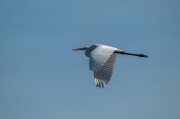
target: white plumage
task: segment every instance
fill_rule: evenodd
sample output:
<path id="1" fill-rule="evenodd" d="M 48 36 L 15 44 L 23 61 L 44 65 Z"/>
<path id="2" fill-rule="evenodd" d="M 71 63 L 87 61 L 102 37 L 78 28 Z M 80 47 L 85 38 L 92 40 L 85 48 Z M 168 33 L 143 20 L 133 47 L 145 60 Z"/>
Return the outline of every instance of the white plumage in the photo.
<path id="1" fill-rule="evenodd" d="M 93 71 L 94 73 L 94 77 L 96 86 L 98 87 L 102 87 L 102 88 L 108 84 L 111 78 L 113 72 L 114 66 L 117 56 L 118 55 L 112 52 L 119 49 L 115 48 L 112 47 L 99 44 L 95 44 L 95 45 L 88 46 L 82 49 L 74 49 L 77 50 L 86 50 L 85 53 L 86 56 L 89 57 L 89 69 Z"/>
<path id="2" fill-rule="evenodd" d="M 116 53 L 131 55 L 142 57 L 148 57 L 148 56 L 141 54 L 136 54 L 126 53 L 123 51 L 116 48 L 104 45 L 98 44 L 94 44 L 96 45 L 86 46 L 88 47 L 74 49 L 74 51 L 79 50 L 86 50 L 85 53 L 86 56 L 89 57 L 89 69 L 93 71 L 94 73 L 94 77 L 96 86 L 100 88 L 101 87 L 107 86 L 111 78 L 113 72 L 115 61 L 116 63 L 117 56 L 118 54 Z"/>
<path id="3" fill-rule="evenodd" d="M 96 44 L 98 45 L 94 45 L 90 46 L 89 50 L 93 49 L 90 53 L 87 49 L 86 53 L 87 51 L 89 54 L 89 65 L 90 71 L 91 69 L 94 73 L 94 77 L 96 86 L 98 87 L 102 87 L 102 88 L 108 84 L 112 75 L 114 67 L 115 62 L 117 57 L 117 54 L 113 54 L 114 51 L 119 49 L 111 47 L 103 45 L 102 45 Z"/>
<path id="4" fill-rule="evenodd" d="M 95 71 L 93 70 L 97 71 L 95 70 L 100 70 L 109 58 L 113 53 L 115 50 L 119 50 L 116 48 L 111 47 L 103 45 L 96 44 L 98 45 L 93 45 L 88 48 L 90 49 L 87 49 L 86 53 L 90 58 L 89 62 L 89 66 L 90 70 Z"/>
<path id="5" fill-rule="evenodd" d="M 115 62 L 117 58 L 117 54 L 115 54 L 113 53 L 108 59 L 101 69 L 97 71 L 94 71 L 94 75 L 95 83 L 97 87 L 102 87 L 102 88 L 108 84 L 111 78 L 113 71 Z"/>

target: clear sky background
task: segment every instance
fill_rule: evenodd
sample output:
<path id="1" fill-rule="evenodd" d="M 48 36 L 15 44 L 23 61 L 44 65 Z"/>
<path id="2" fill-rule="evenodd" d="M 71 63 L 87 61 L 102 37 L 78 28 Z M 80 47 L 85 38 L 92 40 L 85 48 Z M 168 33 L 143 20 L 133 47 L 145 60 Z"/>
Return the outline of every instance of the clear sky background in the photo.
<path id="1" fill-rule="evenodd" d="M 0 0 L 0 118 L 3 119 L 111 119 L 180 119 L 180 22 L 180 0 L 82 0 Z M 102 44 L 112 46 L 130 53 L 140 53 L 149 55 L 149 58 L 143 58 L 123 55 L 119 55 L 115 65 L 114 73 L 109 83 L 106 88 L 102 89 L 97 88 L 94 81 L 93 74 L 89 69 L 89 60 L 82 51 L 73 52 L 72 49 L 91 45 L 93 44 Z"/>

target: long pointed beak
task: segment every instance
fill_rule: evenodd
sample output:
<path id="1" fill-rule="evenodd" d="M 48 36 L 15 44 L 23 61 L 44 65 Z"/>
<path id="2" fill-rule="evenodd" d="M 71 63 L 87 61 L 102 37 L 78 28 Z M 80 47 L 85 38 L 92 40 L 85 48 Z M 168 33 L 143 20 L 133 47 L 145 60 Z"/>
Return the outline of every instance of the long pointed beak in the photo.
<path id="1" fill-rule="evenodd" d="M 77 49 L 73 49 L 73 51 L 81 50 L 85 50 L 85 48 L 75 48 Z"/>

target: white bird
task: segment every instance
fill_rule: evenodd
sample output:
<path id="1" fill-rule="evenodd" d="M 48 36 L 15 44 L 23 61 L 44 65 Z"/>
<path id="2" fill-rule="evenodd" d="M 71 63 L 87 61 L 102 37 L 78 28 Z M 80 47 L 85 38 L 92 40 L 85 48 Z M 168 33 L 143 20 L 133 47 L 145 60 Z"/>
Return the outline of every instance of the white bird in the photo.
<path id="1" fill-rule="evenodd" d="M 148 57 L 148 56 L 141 54 L 136 54 L 126 53 L 126 52 L 113 47 L 108 46 L 99 44 L 94 44 L 96 45 L 93 45 L 81 48 L 73 49 L 74 51 L 79 50 L 86 50 L 85 53 L 86 56 L 89 57 L 89 69 L 93 71 L 94 72 L 94 76 L 96 87 L 102 88 L 108 84 L 111 78 L 113 71 L 115 62 L 116 62 L 117 57 L 118 53 L 121 54 L 132 55 L 142 57 Z"/>

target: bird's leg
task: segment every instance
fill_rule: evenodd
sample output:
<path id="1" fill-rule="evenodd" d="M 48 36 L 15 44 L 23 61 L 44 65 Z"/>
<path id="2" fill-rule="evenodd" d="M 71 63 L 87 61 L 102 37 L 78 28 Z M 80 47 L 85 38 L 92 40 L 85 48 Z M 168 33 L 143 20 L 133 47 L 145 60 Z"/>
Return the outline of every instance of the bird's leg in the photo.
<path id="1" fill-rule="evenodd" d="M 129 53 L 125 53 L 123 54 L 130 55 L 142 57 L 144 57 L 148 58 L 148 56 L 143 54 L 133 54 Z"/>
<path id="2" fill-rule="evenodd" d="M 115 50 L 114 53 L 124 54 L 129 55 L 137 56 L 142 57 L 146 57 L 147 58 L 149 56 L 142 54 L 135 54 L 127 53 L 123 51 L 117 50 Z"/>
<path id="3" fill-rule="evenodd" d="M 115 50 L 114 53 L 124 54 L 125 52 L 126 51 L 119 50 Z"/>

